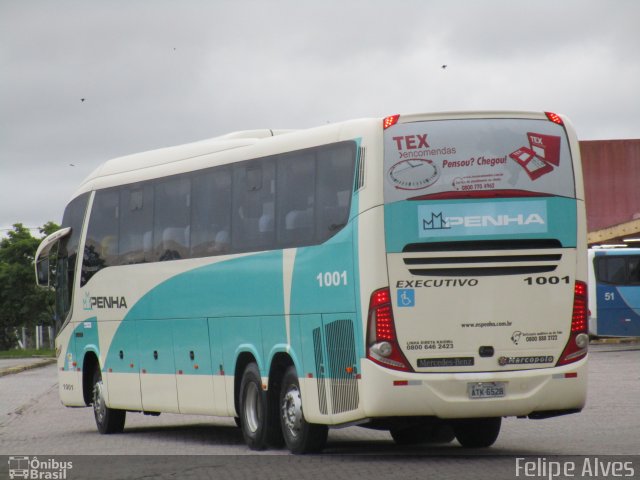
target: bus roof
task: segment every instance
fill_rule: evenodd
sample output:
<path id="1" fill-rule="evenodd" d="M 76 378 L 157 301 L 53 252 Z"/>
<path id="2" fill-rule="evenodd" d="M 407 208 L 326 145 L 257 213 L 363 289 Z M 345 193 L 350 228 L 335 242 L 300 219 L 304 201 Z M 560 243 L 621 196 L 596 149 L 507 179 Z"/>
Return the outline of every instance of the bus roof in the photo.
<path id="1" fill-rule="evenodd" d="M 312 146 L 352 138 L 354 134 L 362 134 L 363 127 L 380 129 L 383 117 L 352 120 L 299 130 L 284 130 L 264 129 L 237 131 L 200 141 L 142 152 L 115 158 L 107 161 L 94 170 L 82 183 L 71 198 L 97 188 L 106 188 L 191 171 L 240 160 L 259 157 Z M 433 120 L 485 118 L 546 118 L 543 112 L 506 111 L 461 111 L 400 115 L 399 123 Z M 224 157 L 215 155 L 226 151 Z"/>

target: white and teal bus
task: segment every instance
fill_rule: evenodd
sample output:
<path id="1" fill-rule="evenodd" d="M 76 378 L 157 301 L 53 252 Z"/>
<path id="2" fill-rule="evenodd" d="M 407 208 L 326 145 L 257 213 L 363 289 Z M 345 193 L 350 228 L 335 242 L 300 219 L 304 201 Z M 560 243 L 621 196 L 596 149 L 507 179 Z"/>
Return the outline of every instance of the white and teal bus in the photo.
<path id="1" fill-rule="evenodd" d="M 329 426 L 357 425 L 388 430 L 398 444 L 458 440 L 463 447 L 487 447 L 496 441 L 503 417 L 547 418 L 581 411 L 586 400 L 587 321 L 585 212 L 578 141 L 566 118 L 550 113 L 502 112 L 462 112 L 355 120 L 299 131 L 241 131 L 201 142 L 128 156 L 105 162 L 82 184 L 65 210 L 61 230 L 42 241 L 35 260 L 38 283 L 56 288 L 61 326 L 56 342 L 60 396 L 65 406 L 92 406 L 100 433 L 123 432 L 126 412 L 202 414 L 235 417 L 250 448 L 259 449 L 285 445 L 295 454 L 322 450 Z"/>

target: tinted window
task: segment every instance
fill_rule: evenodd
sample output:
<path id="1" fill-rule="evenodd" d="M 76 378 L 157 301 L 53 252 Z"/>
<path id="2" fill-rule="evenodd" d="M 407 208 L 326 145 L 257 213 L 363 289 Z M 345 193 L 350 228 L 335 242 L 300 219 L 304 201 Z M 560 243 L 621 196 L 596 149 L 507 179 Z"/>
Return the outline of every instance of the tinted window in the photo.
<path id="1" fill-rule="evenodd" d="M 620 285 L 636 284 L 640 284 L 640 257 L 618 256 L 612 256 L 608 257 L 597 257 L 595 265 L 597 279 L 601 282 Z"/>
<path id="2" fill-rule="evenodd" d="M 231 169 L 223 167 L 201 172 L 193 176 L 192 181 L 191 243 L 191 257 L 198 257 L 222 254 L 230 251 L 231 211 Z"/>
<path id="3" fill-rule="evenodd" d="M 304 246 L 322 243 L 339 231 L 348 221 L 354 174 L 355 145 L 352 141 L 335 144 L 203 170 L 189 174 L 98 191 L 95 195 L 85 245 L 82 281 L 83 285 L 99 270 L 108 266 L 209 256 L 231 253 Z M 68 243 L 77 249 L 77 238 L 71 236 Z M 65 218 L 75 218 L 71 204 Z"/>
<path id="4" fill-rule="evenodd" d="M 238 164 L 234 167 L 233 187 L 232 236 L 232 247 L 235 252 L 266 249 L 274 247 L 275 231 L 275 159 L 262 159 Z"/>
<path id="5" fill-rule="evenodd" d="M 325 241 L 345 226 L 348 220 L 353 182 L 355 155 L 354 145 L 350 142 L 335 147 L 321 150 L 318 154 L 318 176 L 317 181 L 318 185 L 317 200 L 317 239 L 318 243 Z"/>
<path id="6" fill-rule="evenodd" d="M 190 180 L 185 175 L 157 182 L 155 186 L 154 211 L 155 212 L 154 225 L 154 259 L 161 261 L 188 258 L 190 242 Z"/>
<path id="7" fill-rule="evenodd" d="M 640 257 L 628 257 L 628 282 L 634 284 L 640 284 Z"/>
<path id="8" fill-rule="evenodd" d="M 96 192 L 89 221 L 85 246 L 81 285 L 85 284 L 96 273 L 105 267 L 119 264 L 118 256 L 119 200 L 119 189 L 109 189 Z"/>
<path id="9" fill-rule="evenodd" d="M 520 190 L 575 198 L 575 187 L 570 146 L 565 128 L 548 120 L 530 119 L 470 119 L 423 121 L 398 123 L 384 131 L 384 196 L 387 203 L 430 194 L 448 194 L 480 190 L 486 191 L 485 196 L 493 196 L 492 192 L 503 190 Z"/>
<path id="10" fill-rule="evenodd" d="M 88 193 L 82 195 L 71 201 L 65 210 L 62 223 L 62 227 L 71 227 L 72 230 L 65 243 L 64 246 L 69 257 L 75 257 L 77 253 L 79 243 L 81 235 L 82 226 L 89 194 Z"/>
<path id="11" fill-rule="evenodd" d="M 119 229 L 120 233 L 119 244 L 119 255 L 121 264 L 132 264 L 153 261 L 153 186 L 149 183 L 124 187 L 120 193 L 120 214 Z"/>
<path id="12" fill-rule="evenodd" d="M 316 155 L 312 152 L 296 153 L 283 156 L 278 160 L 278 220 L 277 225 L 279 245 L 284 247 L 306 245 L 313 243 L 315 236 Z"/>
<path id="13" fill-rule="evenodd" d="M 71 201 L 65 210 L 62 223 L 62 227 L 71 227 L 71 234 L 61 241 L 59 246 L 56 267 L 55 281 L 56 293 L 56 315 L 58 321 L 63 321 L 66 317 L 70 310 L 74 283 L 74 277 L 79 244 L 87 202 L 89 195 L 88 193 L 82 195 Z"/>

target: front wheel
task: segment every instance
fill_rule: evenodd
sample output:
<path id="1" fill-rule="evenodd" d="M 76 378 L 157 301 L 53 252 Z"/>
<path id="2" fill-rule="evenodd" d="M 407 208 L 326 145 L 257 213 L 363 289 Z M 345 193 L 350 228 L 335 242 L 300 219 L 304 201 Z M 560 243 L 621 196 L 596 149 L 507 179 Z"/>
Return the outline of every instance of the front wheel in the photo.
<path id="1" fill-rule="evenodd" d="M 483 448 L 488 447 L 494 444 L 499 434 L 501 426 L 501 417 L 495 418 L 481 418 L 457 420 L 453 423 L 455 435 L 457 439 L 464 448 Z"/>
<path id="2" fill-rule="evenodd" d="M 121 433 L 124 429 L 126 414 L 126 410 L 118 410 L 107 407 L 104 392 L 104 386 L 99 365 L 97 365 L 93 378 L 93 407 L 94 415 L 98 431 L 102 434 Z"/>
<path id="3" fill-rule="evenodd" d="M 328 432 L 328 427 L 324 425 L 308 423 L 304 418 L 303 407 L 298 377 L 295 367 L 291 366 L 287 370 L 283 378 L 280 396 L 280 416 L 282 431 L 286 445 L 292 453 L 297 454 L 313 453 L 320 452 L 324 447 L 326 443 Z"/>

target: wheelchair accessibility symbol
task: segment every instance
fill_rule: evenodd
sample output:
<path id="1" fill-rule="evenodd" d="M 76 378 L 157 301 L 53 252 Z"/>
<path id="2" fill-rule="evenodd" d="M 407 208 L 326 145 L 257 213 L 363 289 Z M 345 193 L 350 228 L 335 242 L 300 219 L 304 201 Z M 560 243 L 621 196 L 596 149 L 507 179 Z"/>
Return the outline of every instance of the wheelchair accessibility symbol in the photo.
<path id="1" fill-rule="evenodd" d="M 397 289 L 397 303 L 398 307 L 415 307 L 415 289 Z"/>

